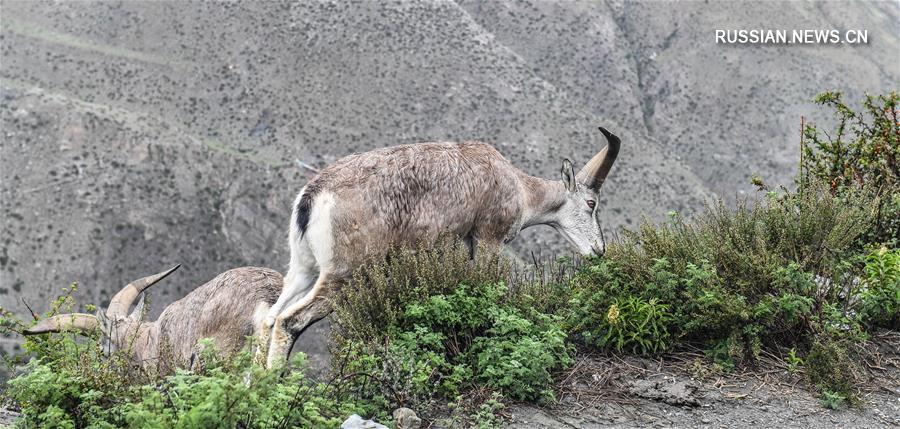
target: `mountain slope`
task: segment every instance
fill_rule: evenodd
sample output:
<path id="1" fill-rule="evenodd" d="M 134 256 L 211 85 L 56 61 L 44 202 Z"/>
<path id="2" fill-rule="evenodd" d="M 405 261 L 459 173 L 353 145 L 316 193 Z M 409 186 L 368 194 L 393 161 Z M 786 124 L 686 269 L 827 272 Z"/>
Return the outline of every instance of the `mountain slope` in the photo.
<path id="1" fill-rule="evenodd" d="M 0 23 L 0 201 L 0 306 L 25 315 L 24 298 L 42 312 L 44 302 L 72 281 L 80 281 L 79 300 L 104 305 L 114 291 L 130 280 L 182 262 L 181 272 L 157 287 L 153 312 L 227 268 L 252 264 L 282 269 L 287 261 L 286 234 L 291 201 L 310 175 L 294 161 L 321 166 L 350 153 L 401 143 L 441 140 L 481 140 L 491 143 L 528 173 L 556 178 L 563 156 L 582 164 L 605 144 L 595 127 L 602 125 L 621 135 L 624 148 L 602 196 L 606 230 L 635 224 L 643 213 L 657 218 L 669 210 L 690 211 L 715 194 L 730 197 L 747 189 L 747 176 L 757 171 L 776 182 L 790 182 L 799 116 L 813 111 L 811 96 L 824 89 L 883 92 L 900 80 L 897 4 L 879 3 L 857 5 L 789 3 L 764 5 L 642 2 L 596 2 L 592 3 L 427 1 L 420 2 L 188 3 L 162 2 L 4 2 Z M 718 46 L 710 42 L 715 28 L 737 26 L 806 26 L 869 28 L 870 45 L 786 47 Z M 566 252 L 569 247 L 545 227 L 525 233 L 512 244 L 520 254 Z"/>

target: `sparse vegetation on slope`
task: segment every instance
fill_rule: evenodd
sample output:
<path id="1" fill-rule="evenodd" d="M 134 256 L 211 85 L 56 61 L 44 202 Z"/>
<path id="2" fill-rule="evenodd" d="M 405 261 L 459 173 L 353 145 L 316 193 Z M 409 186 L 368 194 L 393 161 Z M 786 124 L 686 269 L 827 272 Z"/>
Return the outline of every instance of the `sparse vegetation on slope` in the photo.
<path id="1" fill-rule="evenodd" d="M 389 422 L 388 411 L 399 406 L 411 407 L 427 418 L 447 414 L 454 426 L 492 427 L 500 423 L 496 413 L 509 401 L 553 401 L 554 375 L 572 363 L 572 351 L 578 347 L 655 356 L 689 346 L 702 348 L 721 371 L 758 364 L 762 352 L 782 356 L 791 372 L 803 371 L 811 388 L 819 392 L 823 406 L 831 408 L 857 403 L 862 353 L 869 335 L 879 329 L 897 329 L 900 322 L 900 257 L 894 219 L 886 216 L 898 199 L 897 170 L 889 157 L 898 146 L 895 93 L 864 104 L 892 119 L 859 120 L 854 152 L 866 155 L 851 171 L 834 166 L 841 146 L 817 144 L 813 127 L 805 134 L 818 149 L 806 151 L 798 190 L 770 189 L 759 179 L 760 196 L 731 208 L 716 202 L 690 220 L 673 213 L 662 225 L 646 222 L 610 245 L 602 258 L 577 262 L 563 261 L 536 266 L 537 275 L 523 274 L 491 249 L 481 249 L 475 262 L 451 239 L 431 248 L 396 249 L 387 260 L 359 270 L 335 303 L 335 349 L 331 382 L 314 382 L 303 376 L 301 361 L 291 370 L 264 371 L 251 363 L 249 351 L 224 362 L 211 351 L 203 356 L 201 369 L 166 375 L 150 374 L 134 368 L 117 353 L 105 358 L 95 341 L 79 343 L 67 335 L 28 339 L 25 344 L 34 357 L 21 375 L 8 383 L 6 395 L 22 410 L 21 427 L 108 427 L 131 425 L 154 427 L 204 427 L 212 423 L 237 427 L 333 427 L 354 412 Z M 22 325 L 7 316 L 2 323 L 7 331 L 20 329 Z M 861 117 L 837 105 L 837 111 L 854 121 Z M 54 311 L 73 303 L 64 297 L 54 305 Z M 821 100 L 840 100 L 834 93 Z"/>

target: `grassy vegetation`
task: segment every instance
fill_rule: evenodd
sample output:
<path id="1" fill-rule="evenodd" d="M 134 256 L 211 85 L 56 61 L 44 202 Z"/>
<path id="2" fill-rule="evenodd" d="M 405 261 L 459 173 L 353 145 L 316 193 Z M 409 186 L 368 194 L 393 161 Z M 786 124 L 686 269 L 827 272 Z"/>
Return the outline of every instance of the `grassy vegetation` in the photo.
<path id="1" fill-rule="evenodd" d="M 763 350 L 784 358 L 790 371 L 802 371 L 826 408 L 856 404 L 860 370 L 858 353 L 869 335 L 879 329 L 900 329 L 900 251 L 897 247 L 898 189 L 896 154 L 900 141 L 896 118 L 897 94 L 865 100 L 863 113 L 855 113 L 842 103 L 838 94 L 826 94 L 818 101 L 836 108 L 840 125 L 833 141 L 809 125 L 798 190 L 770 189 L 758 178 L 759 196 L 728 207 L 718 201 L 690 220 L 675 214 L 659 225 L 647 221 L 609 246 L 604 258 L 536 267 L 540 275 L 527 276 L 499 255 L 483 248 L 475 262 L 451 239 L 429 248 L 398 249 L 386 259 L 359 270 L 336 302 L 333 371 L 325 383 L 304 377 L 302 357 L 288 370 L 265 371 L 251 363 L 249 351 L 223 362 L 210 350 L 198 371 L 156 375 L 131 367 L 124 351 L 105 358 L 94 341 L 77 342 L 68 334 L 27 339 L 25 346 L 35 357 L 7 387 L 6 395 L 22 410 L 21 427 L 112 427 L 132 425 L 155 427 L 335 427 L 352 412 L 390 423 L 389 410 L 406 405 L 425 417 L 446 415 L 452 426 L 495 427 L 499 422 L 498 412 L 507 401 L 553 401 L 554 375 L 571 364 L 576 346 L 641 355 L 665 354 L 686 346 L 700 347 L 722 371 L 757 364 Z M 7 316 L 2 322 L 6 330 L 19 330 L 22 324 Z M 54 309 L 73 305 L 69 299 L 60 299 Z"/>
<path id="2" fill-rule="evenodd" d="M 293 356 L 293 370 L 279 369 L 268 371 L 253 362 L 249 347 L 234 357 L 223 359 L 210 340 L 205 345 L 196 371 L 181 370 L 168 374 L 135 366 L 128 349 L 105 354 L 98 337 L 83 339 L 72 333 L 27 337 L 23 347 L 34 357 L 27 363 L 19 376 L 8 382 L 4 394 L 22 413 L 16 427 L 67 428 L 114 428 L 118 427 L 171 428 L 241 427 L 250 428 L 310 427 L 336 428 L 351 414 L 377 415 L 387 421 L 387 415 L 348 395 L 337 384 L 311 380 L 304 375 L 305 355 Z M 67 289 L 64 295 L 53 303 L 51 313 L 71 312 L 75 304 L 71 298 L 72 289 Z M 23 324 L 7 313 L 2 321 L 4 329 L 18 331 Z"/>
<path id="3" fill-rule="evenodd" d="M 473 264 L 468 258 L 468 251 L 452 240 L 444 240 L 432 249 L 400 250 L 392 254 L 388 261 L 362 271 L 344 288 L 341 300 L 336 303 L 335 321 L 342 329 L 336 331 L 336 361 L 349 373 L 366 373 L 368 377 L 351 384 L 356 396 L 381 403 L 390 408 L 405 406 L 427 413 L 449 401 L 460 410 L 454 417 L 467 423 L 477 404 L 466 403 L 473 391 L 485 390 L 510 399 L 535 401 L 552 400 L 552 373 L 569 365 L 571 348 L 560 317 L 536 310 L 517 301 L 507 284 L 511 276 L 508 263 L 496 254 L 482 248 Z"/>

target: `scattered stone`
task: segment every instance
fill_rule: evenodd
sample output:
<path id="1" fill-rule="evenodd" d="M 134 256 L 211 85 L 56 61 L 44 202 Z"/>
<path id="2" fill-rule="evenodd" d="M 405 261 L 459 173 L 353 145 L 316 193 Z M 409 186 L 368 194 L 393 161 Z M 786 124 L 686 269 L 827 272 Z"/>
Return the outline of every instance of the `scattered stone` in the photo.
<path id="1" fill-rule="evenodd" d="M 345 420 L 343 424 L 340 427 L 340 429 L 390 429 L 385 426 L 378 423 L 372 420 L 364 420 L 360 415 L 353 414 Z"/>
<path id="2" fill-rule="evenodd" d="M 0 407 L 0 427 L 12 427 L 20 415 L 18 412 L 9 409 L 5 406 Z"/>
<path id="3" fill-rule="evenodd" d="M 422 420 L 418 417 L 414 411 L 408 408 L 403 407 L 395 410 L 392 415 L 396 425 L 396 429 L 417 429 L 421 426 Z"/>

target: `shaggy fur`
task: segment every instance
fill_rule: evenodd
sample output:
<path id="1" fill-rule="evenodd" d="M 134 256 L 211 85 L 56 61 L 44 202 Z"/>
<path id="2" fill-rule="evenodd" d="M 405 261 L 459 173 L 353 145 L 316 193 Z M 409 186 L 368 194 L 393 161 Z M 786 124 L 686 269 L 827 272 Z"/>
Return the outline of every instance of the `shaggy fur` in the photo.
<path id="1" fill-rule="evenodd" d="M 336 280 L 347 278 L 356 266 L 370 258 L 382 256 L 389 245 L 414 244 L 421 241 L 430 242 L 443 232 L 499 243 L 513 238 L 512 229 L 527 202 L 520 191 L 523 175 L 492 147 L 481 143 L 427 143 L 386 148 L 343 158 L 327 168 L 307 186 L 306 194 L 312 189 L 331 194 L 334 201 L 331 229 L 340 232 L 333 244 L 332 273 Z M 529 182 L 530 188 L 541 191 L 547 184 Z"/>
<path id="2" fill-rule="evenodd" d="M 245 267 L 230 270 L 221 274 L 165 308 L 156 322 L 141 322 L 142 304 L 128 316 L 101 311 L 97 316 L 80 314 L 75 317 L 89 322 L 75 326 L 71 323 L 72 315 L 59 315 L 26 332 L 30 335 L 65 330 L 77 330 L 84 332 L 99 328 L 103 331 L 103 351 L 130 350 L 136 363 L 146 368 L 156 368 L 164 374 L 177 367 L 190 367 L 195 363 L 199 339 L 210 338 L 221 353 L 228 356 L 235 354 L 245 345 L 247 336 L 263 335 L 264 320 L 268 310 L 281 293 L 283 282 L 281 274 L 267 268 Z M 131 305 L 130 301 L 124 303 L 125 311 Z"/>
<path id="3" fill-rule="evenodd" d="M 141 323 L 143 330 L 150 332 L 149 336 L 158 338 L 157 352 L 153 352 L 153 347 L 148 347 L 148 359 L 165 355 L 166 349 L 171 350 L 176 363 L 180 366 L 189 362 L 196 350 L 196 344 L 200 339 L 211 338 L 219 351 L 226 355 L 233 355 L 244 347 L 247 336 L 259 336 L 266 312 L 277 299 L 282 289 L 283 281 L 282 275 L 268 268 L 244 267 L 230 270 L 217 276 L 179 300 L 167 306 L 156 322 Z"/>

